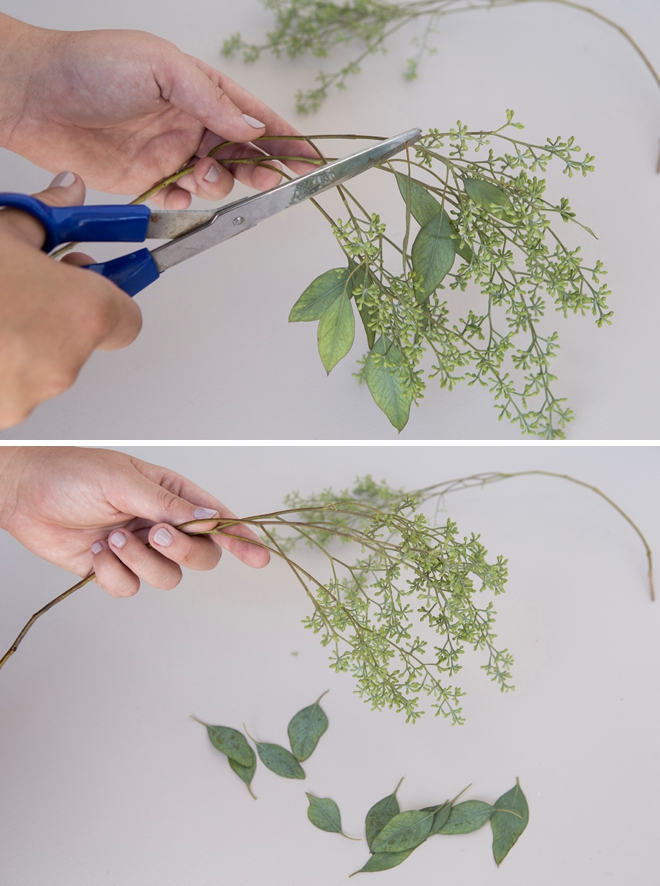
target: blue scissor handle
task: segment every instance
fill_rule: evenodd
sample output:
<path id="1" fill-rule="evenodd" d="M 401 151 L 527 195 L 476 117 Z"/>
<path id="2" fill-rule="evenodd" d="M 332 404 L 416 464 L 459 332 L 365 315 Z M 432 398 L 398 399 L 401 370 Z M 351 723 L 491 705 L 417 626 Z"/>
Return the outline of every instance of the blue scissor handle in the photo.
<path id="1" fill-rule="evenodd" d="M 128 295 L 132 297 L 157 279 L 160 274 L 149 250 L 145 248 L 130 254 L 104 262 L 87 265 L 85 268 L 99 273 L 113 282 Z"/>
<path id="2" fill-rule="evenodd" d="M 0 193 L 0 205 L 19 209 L 29 213 L 42 224 L 46 232 L 46 240 L 42 248 L 44 252 L 49 252 L 57 246 L 72 241 L 95 242 L 141 242 L 145 240 L 150 216 L 150 209 L 143 205 L 114 205 L 92 206 L 51 207 L 31 196 L 13 193 Z"/>

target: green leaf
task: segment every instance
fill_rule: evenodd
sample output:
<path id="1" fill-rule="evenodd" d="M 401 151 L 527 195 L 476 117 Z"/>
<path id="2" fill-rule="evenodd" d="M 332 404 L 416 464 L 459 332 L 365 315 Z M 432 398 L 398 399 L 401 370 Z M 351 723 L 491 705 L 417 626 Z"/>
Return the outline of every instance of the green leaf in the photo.
<path id="1" fill-rule="evenodd" d="M 439 833 L 446 823 L 450 816 L 452 809 L 451 801 L 448 801 L 440 807 L 427 807 L 428 811 L 434 811 L 435 813 L 429 836 Z"/>
<path id="2" fill-rule="evenodd" d="M 379 801 L 371 807 L 367 814 L 365 822 L 367 842 L 370 850 L 373 851 L 373 842 L 383 828 L 395 815 L 399 814 L 400 809 L 396 794 L 403 778 L 402 778 L 394 792 Z"/>
<path id="3" fill-rule="evenodd" d="M 527 826 L 529 818 L 528 805 L 517 778 L 515 787 L 500 797 L 494 805 L 494 810 L 490 820 L 493 833 L 493 852 L 497 865 L 501 863 Z"/>
<path id="4" fill-rule="evenodd" d="M 482 827 L 491 817 L 495 809 L 489 804 L 479 801 L 468 801 L 457 805 L 451 809 L 451 813 L 445 825 L 435 832 L 448 835 L 469 833 Z"/>
<path id="5" fill-rule="evenodd" d="M 411 855 L 414 849 L 392 852 L 384 852 L 374 853 L 360 870 L 355 872 L 349 876 L 364 872 L 376 872 L 390 869 L 399 865 Z"/>
<path id="6" fill-rule="evenodd" d="M 350 350 L 354 342 L 355 330 L 355 323 L 352 305 L 345 290 L 340 295 L 327 309 L 321 318 L 318 329 L 318 350 L 325 369 L 328 374 L 334 367 Z"/>
<path id="7" fill-rule="evenodd" d="M 212 744 L 219 751 L 243 766 L 250 767 L 254 760 L 254 752 L 241 732 L 229 727 L 209 725 L 193 717 L 196 721 L 205 726 Z"/>
<path id="8" fill-rule="evenodd" d="M 306 289 L 292 308 L 289 315 L 289 322 L 301 322 L 320 320 L 324 313 L 337 298 L 345 292 L 349 273 L 347 268 L 336 268 L 328 271 L 316 278 Z"/>
<path id="9" fill-rule="evenodd" d="M 509 203 L 508 195 L 502 189 L 490 182 L 479 179 L 472 179 L 466 178 L 463 182 L 467 194 L 470 199 L 479 206 L 489 211 L 501 207 L 507 207 Z"/>
<path id="10" fill-rule="evenodd" d="M 318 798 L 307 792 L 309 803 L 307 814 L 310 822 L 318 828 L 324 831 L 343 834 L 341 826 L 341 818 L 339 809 L 336 803 L 330 798 Z"/>
<path id="11" fill-rule="evenodd" d="M 430 810 L 424 810 L 408 811 L 395 815 L 383 828 L 373 841 L 373 852 L 397 852 L 415 848 L 427 839 L 430 832 L 437 807 L 434 807 Z"/>
<path id="12" fill-rule="evenodd" d="M 421 303 L 425 302 L 436 289 L 453 266 L 456 253 L 456 246 L 452 236 L 453 230 L 446 213 L 442 212 L 432 218 L 421 228 L 414 241 L 411 252 L 414 271 L 423 278 L 417 287 L 416 294 L 417 300 Z"/>
<path id="13" fill-rule="evenodd" d="M 375 312 L 371 309 L 360 305 L 358 300 L 364 289 L 370 285 L 370 279 L 366 267 L 362 265 L 358 266 L 352 259 L 349 259 L 349 271 L 351 274 L 349 282 L 350 296 L 355 298 L 357 308 L 366 334 L 368 346 L 371 350 L 375 341 L 376 333 L 373 327 L 375 323 Z"/>
<path id="14" fill-rule="evenodd" d="M 400 173 L 396 173 L 397 182 L 402 198 L 410 208 L 411 213 L 421 227 L 425 226 L 428 222 L 442 211 L 442 205 L 429 192 L 424 186 L 414 179 Z"/>
<path id="15" fill-rule="evenodd" d="M 276 774 L 286 778 L 301 779 L 305 779 L 305 773 L 299 763 L 289 751 L 279 745 L 267 743 L 256 742 L 257 750 L 260 758 L 264 765 Z"/>
<path id="16" fill-rule="evenodd" d="M 319 704 L 320 698 L 312 705 L 304 708 L 293 717 L 288 726 L 288 733 L 291 749 L 294 756 L 298 761 L 303 761 L 309 758 L 315 749 L 321 737 L 328 727 L 328 720 L 326 715 Z"/>
<path id="17" fill-rule="evenodd" d="M 244 766 L 230 757 L 227 758 L 231 768 L 243 781 L 246 785 L 248 790 L 252 797 L 256 798 L 251 789 L 250 785 L 256 770 L 256 756 L 250 747 L 253 758 L 253 762 L 251 766 Z"/>
<path id="18" fill-rule="evenodd" d="M 376 342 L 367 358 L 365 366 L 365 379 L 374 400 L 397 430 L 401 431 L 407 424 L 413 397 L 407 374 L 403 366 L 405 360 L 400 350 L 383 335 Z M 375 359 L 373 355 L 386 355 L 387 362 Z"/>

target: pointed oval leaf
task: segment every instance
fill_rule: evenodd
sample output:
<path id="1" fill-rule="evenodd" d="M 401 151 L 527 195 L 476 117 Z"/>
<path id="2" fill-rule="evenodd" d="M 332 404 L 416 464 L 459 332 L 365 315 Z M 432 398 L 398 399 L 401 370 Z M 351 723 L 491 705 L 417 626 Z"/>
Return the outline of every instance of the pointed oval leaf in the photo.
<path id="1" fill-rule="evenodd" d="M 430 810 L 407 811 L 394 816 L 383 828 L 373 841 L 373 852 L 396 852 L 415 848 L 427 839 L 430 832 L 437 806 Z"/>
<path id="2" fill-rule="evenodd" d="M 308 286 L 290 311 L 289 322 L 301 322 L 320 320 L 324 313 L 335 300 L 345 291 L 349 273 L 348 268 L 336 268 L 328 271 L 318 277 Z"/>
<path id="3" fill-rule="evenodd" d="M 451 801 L 448 801 L 439 807 L 428 807 L 428 810 L 434 810 L 434 817 L 429 836 L 439 833 L 442 827 L 444 827 L 450 816 L 452 809 Z"/>
<path id="4" fill-rule="evenodd" d="M 313 705 L 304 708 L 295 715 L 288 725 L 288 733 L 291 749 L 295 758 L 301 762 L 309 758 L 315 749 L 321 737 L 328 727 L 328 718 L 317 700 Z"/>
<path id="5" fill-rule="evenodd" d="M 365 822 L 366 832 L 366 836 L 369 848 L 373 852 L 373 843 L 375 839 L 389 821 L 401 811 L 395 791 L 379 801 L 371 807 L 367 814 Z"/>
<path id="6" fill-rule="evenodd" d="M 355 330 L 355 323 L 352 304 L 344 290 L 339 296 L 327 309 L 321 318 L 318 328 L 318 350 L 325 369 L 328 374 L 334 367 L 350 350 L 354 342 Z"/>
<path id="7" fill-rule="evenodd" d="M 240 764 L 244 766 L 251 766 L 254 758 L 254 753 L 243 734 L 237 730 L 229 727 L 209 725 L 204 724 L 206 726 L 208 734 L 213 746 L 228 757 L 235 760 Z"/>
<path id="8" fill-rule="evenodd" d="M 413 244 L 411 252 L 414 271 L 422 277 L 416 288 L 416 299 L 421 303 L 425 302 L 440 284 L 452 267 L 455 259 L 456 249 L 455 241 L 452 237 L 453 230 L 445 212 L 443 212 L 430 219 L 418 233 Z"/>
<path id="9" fill-rule="evenodd" d="M 310 822 L 320 829 L 329 832 L 342 833 L 340 811 L 336 803 L 331 798 L 318 798 L 307 792 L 309 803 L 307 814 Z"/>
<path id="10" fill-rule="evenodd" d="M 493 833 L 493 852 L 497 865 L 501 863 L 527 826 L 529 818 L 529 811 L 527 802 L 517 779 L 515 787 L 500 797 L 494 805 L 494 810 L 490 820 Z"/>
<path id="11" fill-rule="evenodd" d="M 275 773 L 283 777 L 297 779 L 305 779 L 305 774 L 297 759 L 286 749 L 276 744 L 256 742 L 259 757 L 265 766 Z"/>
<path id="12" fill-rule="evenodd" d="M 495 810 L 493 806 L 484 802 L 475 800 L 462 803 L 453 807 L 446 823 L 436 833 L 449 835 L 470 833 L 482 827 L 491 817 Z"/>
<path id="13" fill-rule="evenodd" d="M 245 783 L 250 794 L 256 799 L 253 794 L 250 785 L 256 770 L 256 755 L 252 751 L 253 758 L 253 762 L 251 766 L 244 766 L 228 756 L 228 762 L 231 768 L 242 780 Z"/>
<path id="14" fill-rule="evenodd" d="M 429 192 L 423 185 L 416 180 L 400 173 L 396 173 L 397 184 L 402 197 L 405 203 L 410 206 L 411 213 L 421 228 L 442 211 L 442 205 Z"/>
<path id="15" fill-rule="evenodd" d="M 403 367 L 403 356 L 398 348 L 383 335 L 377 340 L 368 357 L 365 366 L 365 379 L 374 400 L 399 432 L 404 428 L 408 421 L 413 397 L 407 375 Z M 387 362 L 374 360 L 373 355 L 386 355 Z"/>
<path id="16" fill-rule="evenodd" d="M 489 211 L 499 207 L 505 207 L 509 205 L 509 198 L 505 191 L 494 184 L 485 180 L 465 178 L 464 183 L 465 191 L 470 199 L 479 206 Z"/>
<path id="17" fill-rule="evenodd" d="M 374 853 L 362 868 L 354 873 L 367 872 L 376 872 L 390 869 L 399 865 L 411 855 L 414 849 L 402 850 L 404 851 Z"/>

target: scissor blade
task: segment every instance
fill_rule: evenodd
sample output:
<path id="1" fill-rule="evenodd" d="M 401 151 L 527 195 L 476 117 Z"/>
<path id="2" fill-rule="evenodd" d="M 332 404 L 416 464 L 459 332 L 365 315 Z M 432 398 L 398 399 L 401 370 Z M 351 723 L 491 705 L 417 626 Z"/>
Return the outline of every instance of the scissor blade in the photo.
<path id="1" fill-rule="evenodd" d="M 264 193 L 237 201 L 216 211 L 212 219 L 153 251 L 152 256 L 160 272 L 255 226 L 260 222 L 294 205 L 343 183 L 373 166 L 384 161 L 421 138 L 421 130 L 415 129 L 379 143 L 350 156 L 322 166 L 310 173 L 276 187 Z"/>
<path id="2" fill-rule="evenodd" d="M 209 210 L 152 210 L 148 225 L 146 239 L 156 239 L 171 240 L 212 221 L 217 213 L 217 209 Z"/>

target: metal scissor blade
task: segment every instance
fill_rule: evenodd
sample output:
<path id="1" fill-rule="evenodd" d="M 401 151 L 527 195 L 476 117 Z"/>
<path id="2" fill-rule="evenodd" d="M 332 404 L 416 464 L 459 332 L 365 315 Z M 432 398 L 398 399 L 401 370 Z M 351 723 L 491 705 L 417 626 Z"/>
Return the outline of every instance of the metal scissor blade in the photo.
<path id="1" fill-rule="evenodd" d="M 210 220 L 166 244 L 153 250 L 152 257 L 161 272 L 256 225 L 260 222 L 294 205 L 317 195 L 350 179 L 371 167 L 386 160 L 406 147 L 418 141 L 421 136 L 421 130 L 415 129 L 378 143 L 350 156 L 322 166 L 312 172 L 258 195 L 246 198 L 216 210 Z"/>
<path id="2" fill-rule="evenodd" d="M 152 210 L 147 229 L 146 239 L 158 239 L 171 240 L 213 221 L 217 213 L 217 209 L 210 210 Z"/>

